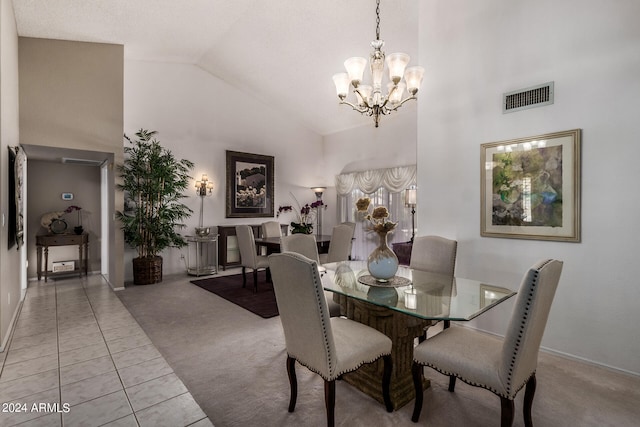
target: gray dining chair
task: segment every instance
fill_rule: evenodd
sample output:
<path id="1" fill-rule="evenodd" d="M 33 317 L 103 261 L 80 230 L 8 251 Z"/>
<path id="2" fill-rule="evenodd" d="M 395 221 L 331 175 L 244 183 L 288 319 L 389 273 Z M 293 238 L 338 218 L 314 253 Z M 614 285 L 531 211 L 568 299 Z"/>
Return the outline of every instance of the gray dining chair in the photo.
<path id="1" fill-rule="evenodd" d="M 314 234 L 303 234 L 299 233 L 297 234 L 293 234 L 281 237 L 281 252 L 295 252 L 303 255 L 308 258 L 318 262 L 318 252 L 317 243 Z"/>
<path id="2" fill-rule="evenodd" d="M 525 274 L 522 280 L 504 339 L 498 338 L 466 327 L 451 327 L 415 347 L 413 357 L 412 372 L 416 396 L 412 420 L 418 422 L 423 402 L 423 392 L 422 388 L 423 366 L 427 366 L 450 377 L 449 391 L 454 392 L 456 377 L 473 386 L 485 388 L 501 398 L 501 427 L 510 427 L 514 422 L 514 397 L 526 385 L 523 410 L 525 426 L 532 427 L 531 411 L 536 385 L 535 375 L 540 344 L 564 263 L 557 260 L 544 260 L 533 265 Z"/>
<path id="3" fill-rule="evenodd" d="M 276 221 L 269 221 L 261 223 L 261 236 L 264 238 L 276 237 L 280 237 L 282 234 L 280 223 Z"/>
<path id="4" fill-rule="evenodd" d="M 246 287 L 246 269 L 249 268 L 253 270 L 254 292 L 257 292 L 257 288 L 258 270 L 265 269 L 268 282 L 270 279 L 269 265 L 268 258 L 257 254 L 255 240 L 252 228 L 248 225 L 239 225 L 235 227 L 238 244 L 240 252 L 243 280 L 243 287 Z"/>
<path id="5" fill-rule="evenodd" d="M 334 426 L 335 410 L 335 381 L 344 374 L 358 369 L 361 365 L 373 362 L 382 357 L 384 361 L 384 369 L 381 381 L 383 398 L 388 413 L 393 410 L 390 394 L 390 384 L 392 369 L 391 349 L 392 345 L 391 339 L 382 333 L 366 325 L 341 317 L 330 318 L 325 300 L 317 262 L 297 253 L 288 252 L 269 256 L 269 260 L 277 303 L 284 334 L 287 355 L 286 366 L 290 384 L 289 413 L 294 411 L 297 398 L 297 381 L 295 369 L 296 361 L 324 379 L 325 401 L 328 426 Z"/>
<path id="6" fill-rule="evenodd" d="M 409 267 L 413 270 L 417 270 L 454 277 L 455 273 L 455 265 L 457 253 L 457 241 L 438 236 L 431 235 L 429 236 L 421 236 L 415 237 L 412 246 L 410 261 Z M 425 330 L 425 335 L 418 338 L 422 343 L 427 337 L 428 326 Z M 450 321 L 444 320 L 444 329 L 450 327 Z M 433 322 L 432 326 L 438 322 Z"/>
<path id="7" fill-rule="evenodd" d="M 333 228 L 330 242 L 328 252 L 327 254 L 320 254 L 320 263 L 322 264 L 343 261 L 347 261 L 351 255 L 352 241 L 354 234 L 355 228 L 348 224 L 341 224 L 334 227 Z"/>
<path id="8" fill-rule="evenodd" d="M 314 261 L 318 262 L 318 252 L 317 243 L 314 235 L 310 234 L 301 234 L 300 233 L 281 237 L 281 252 L 293 252 L 298 253 Z M 324 291 L 329 311 L 331 317 L 341 316 L 341 306 L 333 300 L 333 292 Z"/>
<path id="9" fill-rule="evenodd" d="M 420 236 L 414 238 L 409 266 L 412 269 L 454 276 L 457 251 L 457 241 L 438 236 Z"/>
<path id="10" fill-rule="evenodd" d="M 260 234 L 262 238 L 270 238 L 281 237 L 282 233 L 282 230 L 279 222 L 275 221 L 266 221 L 261 224 L 260 230 Z M 267 255 L 270 253 L 265 245 L 260 245 L 260 255 Z"/>

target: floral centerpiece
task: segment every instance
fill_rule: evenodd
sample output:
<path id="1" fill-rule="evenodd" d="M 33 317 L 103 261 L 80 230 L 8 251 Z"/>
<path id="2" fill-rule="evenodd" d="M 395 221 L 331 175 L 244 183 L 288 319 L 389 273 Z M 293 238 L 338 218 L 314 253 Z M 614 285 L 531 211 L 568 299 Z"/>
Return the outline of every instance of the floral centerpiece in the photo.
<path id="1" fill-rule="evenodd" d="M 391 221 L 388 209 L 384 206 L 373 207 L 370 198 L 365 197 L 359 199 L 356 203 L 356 208 L 358 213 L 364 214 L 364 219 L 370 223 L 369 231 L 377 233 L 379 237 L 379 246 L 374 249 L 368 258 L 367 266 L 370 274 L 378 281 L 385 282 L 394 277 L 398 267 L 398 260 L 396 254 L 388 247 L 387 240 L 387 234 L 395 229 L 397 222 Z"/>
<path id="2" fill-rule="evenodd" d="M 327 209 L 327 205 L 324 204 L 322 200 L 318 200 L 309 204 L 309 202 L 303 206 L 301 206 L 293 194 L 290 193 L 297 207 L 296 220 L 291 222 L 290 225 L 292 230 L 292 234 L 311 234 L 313 231 L 313 225 L 316 219 L 318 209 Z M 283 205 L 278 207 L 277 217 L 279 217 L 281 213 L 294 211 L 294 208 L 290 205 Z"/>

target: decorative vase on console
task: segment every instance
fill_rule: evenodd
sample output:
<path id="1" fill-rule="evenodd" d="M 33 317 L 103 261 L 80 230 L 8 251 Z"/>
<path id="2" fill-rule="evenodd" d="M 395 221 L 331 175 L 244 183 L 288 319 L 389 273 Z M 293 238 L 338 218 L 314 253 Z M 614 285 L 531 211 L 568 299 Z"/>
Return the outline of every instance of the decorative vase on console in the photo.
<path id="1" fill-rule="evenodd" d="M 389 247 L 387 243 L 387 236 L 389 232 L 393 231 L 397 224 L 389 219 L 389 214 L 388 209 L 384 206 L 372 207 L 370 198 L 360 198 L 356 203 L 357 212 L 365 214 L 364 219 L 371 223 L 370 231 L 375 232 L 379 237 L 379 245 L 371 253 L 368 258 L 367 266 L 370 274 L 376 279 L 381 282 L 385 282 L 394 277 L 397 271 L 399 262 L 397 256 Z"/>

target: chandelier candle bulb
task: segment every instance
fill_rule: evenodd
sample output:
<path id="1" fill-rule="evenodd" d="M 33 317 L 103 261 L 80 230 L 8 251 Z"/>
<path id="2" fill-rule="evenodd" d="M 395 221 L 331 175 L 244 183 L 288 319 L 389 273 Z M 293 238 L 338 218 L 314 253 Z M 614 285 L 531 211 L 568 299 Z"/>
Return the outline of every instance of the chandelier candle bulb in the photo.
<path id="1" fill-rule="evenodd" d="M 351 83 L 356 89 L 361 82 L 362 82 L 364 71 L 367 61 L 364 57 L 352 57 L 343 62 L 348 74 Z"/>
<path id="2" fill-rule="evenodd" d="M 423 77 L 424 72 L 424 68 L 419 66 L 413 66 L 415 67 L 410 67 L 406 69 L 405 74 L 405 79 L 409 93 L 415 95 L 419 89 L 421 85 Z"/>
<path id="3" fill-rule="evenodd" d="M 348 73 L 338 73 L 333 76 L 334 83 L 336 87 L 337 96 L 341 99 L 346 98 L 349 88 L 350 82 Z"/>
<path id="4" fill-rule="evenodd" d="M 408 64 L 410 60 L 410 56 L 404 53 L 391 53 L 387 58 L 387 65 L 389 69 L 389 77 L 393 84 L 397 84 L 401 81 L 403 76 L 405 72 L 405 69 Z"/>

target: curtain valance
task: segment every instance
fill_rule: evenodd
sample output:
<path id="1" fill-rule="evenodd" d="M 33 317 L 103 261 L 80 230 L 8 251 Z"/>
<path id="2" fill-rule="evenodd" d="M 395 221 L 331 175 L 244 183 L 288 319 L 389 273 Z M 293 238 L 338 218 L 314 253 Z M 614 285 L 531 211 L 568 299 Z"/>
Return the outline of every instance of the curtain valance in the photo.
<path id="1" fill-rule="evenodd" d="M 378 188 L 382 187 L 393 193 L 400 192 L 416 182 L 416 165 L 405 166 L 382 169 L 370 170 L 337 175 L 335 179 L 337 194 L 342 195 L 349 194 L 353 189 L 358 189 L 367 194 L 375 192 Z"/>

